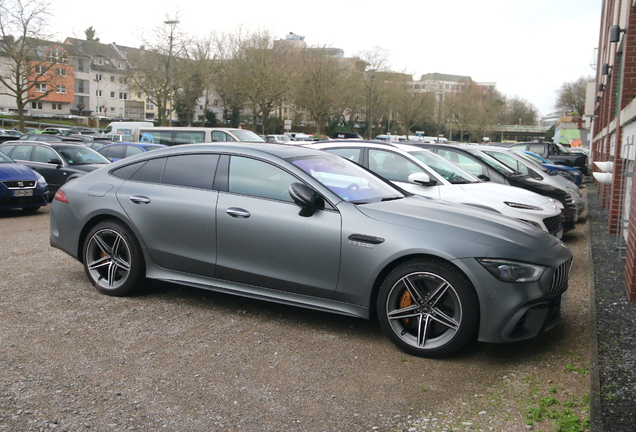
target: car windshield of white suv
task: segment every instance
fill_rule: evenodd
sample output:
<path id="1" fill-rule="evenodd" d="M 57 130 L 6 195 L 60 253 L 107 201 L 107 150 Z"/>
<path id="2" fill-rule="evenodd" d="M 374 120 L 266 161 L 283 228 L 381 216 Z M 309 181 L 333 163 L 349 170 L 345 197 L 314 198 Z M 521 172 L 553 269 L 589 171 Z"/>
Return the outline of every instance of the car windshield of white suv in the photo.
<path id="1" fill-rule="evenodd" d="M 55 148 L 65 161 L 70 165 L 97 164 L 107 164 L 111 163 L 109 159 L 92 149 L 81 145 L 64 146 Z"/>
<path id="2" fill-rule="evenodd" d="M 409 151 L 410 154 L 425 164 L 439 174 L 446 180 L 452 184 L 461 184 L 478 183 L 481 181 L 451 162 L 436 154 L 429 151 Z"/>
<path id="3" fill-rule="evenodd" d="M 310 175 L 344 200 L 357 204 L 362 204 L 403 198 L 405 196 L 402 192 L 358 165 L 350 161 L 335 155 L 303 157 L 289 159 L 292 163 Z"/>
<path id="4" fill-rule="evenodd" d="M 10 158 L 0 151 L 0 163 L 14 163 L 14 161 Z"/>

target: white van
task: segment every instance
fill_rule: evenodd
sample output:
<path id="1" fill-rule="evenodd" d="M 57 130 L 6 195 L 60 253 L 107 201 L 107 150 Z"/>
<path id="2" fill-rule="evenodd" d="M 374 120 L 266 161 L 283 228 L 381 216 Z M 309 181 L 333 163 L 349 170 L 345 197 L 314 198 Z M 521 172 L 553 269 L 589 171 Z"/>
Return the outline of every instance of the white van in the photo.
<path id="1" fill-rule="evenodd" d="M 112 134 L 125 135 L 133 135 L 134 130 L 141 127 L 145 128 L 154 127 L 154 124 L 151 122 L 128 122 L 123 121 L 119 122 L 112 122 L 103 130 L 103 135 Z"/>
<path id="2" fill-rule="evenodd" d="M 162 144 L 171 146 L 174 145 L 194 143 L 217 142 L 264 142 L 265 140 L 250 130 L 235 128 L 186 127 L 138 127 L 133 132 L 135 142 Z"/>

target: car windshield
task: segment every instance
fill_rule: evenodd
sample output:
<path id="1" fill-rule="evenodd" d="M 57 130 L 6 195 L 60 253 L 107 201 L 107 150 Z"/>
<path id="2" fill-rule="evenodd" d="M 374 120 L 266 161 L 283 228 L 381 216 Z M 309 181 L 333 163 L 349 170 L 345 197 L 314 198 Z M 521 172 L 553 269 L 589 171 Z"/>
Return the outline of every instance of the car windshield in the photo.
<path id="1" fill-rule="evenodd" d="M 502 174 L 507 175 L 515 175 L 522 174 L 517 171 L 500 162 L 492 157 L 480 151 L 476 151 L 472 154 Z"/>
<path id="2" fill-rule="evenodd" d="M 262 138 L 253 132 L 248 130 L 238 129 L 240 130 L 233 130 L 232 133 L 237 137 L 239 141 L 246 142 L 266 142 Z"/>
<path id="3" fill-rule="evenodd" d="M 108 159 L 99 153 L 92 149 L 81 145 L 68 145 L 70 146 L 59 147 L 55 148 L 65 161 L 70 165 L 99 164 L 107 164 L 111 162 Z"/>
<path id="4" fill-rule="evenodd" d="M 424 163 L 452 184 L 458 184 L 479 183 L 480 181 L 475 177 L 462 169 L 456 165 L 440 156 L 429 151 L 409 151 L 410 154 Z"/>
<path id="5" fill-rule="evenodd" d="M 0 163 L 14 163 L 14 161 L 6 155 L 0 151 Z"/>
<path id="6" fill-rule="evenodd" d="M 322 155 L 318 156 L 291 158 L 290 162 L 297 166 L 310 175 L 344 200 L 357 204 L 361 204 L 402 198 L 406 196 L 400 191 L 353 162 L 336 155 Z"/>

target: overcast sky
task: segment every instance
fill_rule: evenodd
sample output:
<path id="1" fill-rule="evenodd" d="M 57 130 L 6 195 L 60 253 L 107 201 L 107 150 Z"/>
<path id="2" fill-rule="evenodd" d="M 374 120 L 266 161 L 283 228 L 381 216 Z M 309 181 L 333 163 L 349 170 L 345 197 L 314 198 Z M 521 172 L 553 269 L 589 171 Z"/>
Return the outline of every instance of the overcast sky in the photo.
<path id="1" fill-rule="evenodd" d="M 84 38 L 84 30 L 90 26 L 94 27 L 101 42 L 138 47 L 140 34 L 151 32 L 169 16 L 179 15 L 179 27 L 191 34 L 203 37 L 213 31 L 231 31 L 239 26 L 268 28 L 281 40 L 290 32 L 304 36 L 308 45 L 330 46 L 343 49 L 347 57 L 378 46 L 390 52 L 389 62 L 394 70 L 412 73 L 417 80 L 422 74 L 435 72 L 469 76 L 477 82 L 496 82 L 498 90 L 509 96 L 518 96 L 532 103 L 543 115 L 553 111 L 556 90 L 564 83 L 596 74 L 590 65 L 599 40 L 601 0 L 393 0 L 388 2 L 352 0 L 323 0 L 319 2 L 302 2 L 287 0 L 255 0 L 227 1 L 175 0 L 87 2 L 83 0 L 51 0 L 56 19 L 52 21 L 59 38 L 72 37 Z"/>

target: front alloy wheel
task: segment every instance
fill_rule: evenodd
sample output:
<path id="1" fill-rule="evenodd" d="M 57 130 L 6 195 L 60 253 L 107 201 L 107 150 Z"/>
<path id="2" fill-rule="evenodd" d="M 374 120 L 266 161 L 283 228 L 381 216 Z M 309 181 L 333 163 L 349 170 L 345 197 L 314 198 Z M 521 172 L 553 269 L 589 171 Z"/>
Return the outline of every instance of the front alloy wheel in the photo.
<path id="1" fill-rule="evenodd" d="M 92 229 L 88 236 L 85 244 L 83 260 L 86 273 L 95 287 L 102 293 L 115 296 L 123 296 L 131 293 L 140 286 L 144 278 L 145 269 L 141 249 L 137 240 L 127 227 L 117 221 L 107 221 L 99 224 Z"/>
<path id="2" fill-rule="evenodd" d="M 385 333 L 399 348 L 411 354 L 424 357 L 441 357 L 449 355 L 459 350 L 475 336 L 478 324 L 478 310 L 477 297 L 474 289 L 464 274 L 447 262 L 435 260 L 413 260 L 398 267 L 386 278 L 380 289 L 378 300 L 378 315 L 380 323 Z"/>

